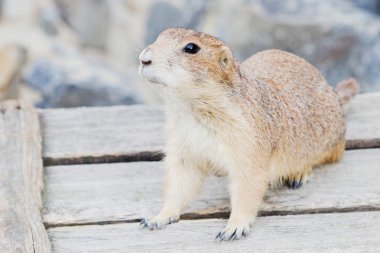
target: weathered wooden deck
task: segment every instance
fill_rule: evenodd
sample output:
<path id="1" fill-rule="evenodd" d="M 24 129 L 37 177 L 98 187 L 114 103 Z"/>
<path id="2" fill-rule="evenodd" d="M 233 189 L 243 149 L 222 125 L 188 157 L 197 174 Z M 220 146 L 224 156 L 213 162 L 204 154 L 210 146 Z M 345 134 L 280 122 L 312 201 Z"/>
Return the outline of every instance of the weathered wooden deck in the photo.
<path id="1" fill-rule="evenodd" d="M 163 175 L 161 153 L 165 139 L 163 134 L 164 116 L 162 109 L 143 106 L 41 110 L 37 112 L 22 104 L 8 102 L 1 104 L 0 113 L 0 252 L 58 252 L 62 253 L 95 252 L 380 252 L 380 93 L 357 96 L 346 109 L 348 149 L 342 162 L 315 169 L 311 181 L 298 190 L 279 189 L 268 193 L 258 218 L 248 238 L 233 242 L 215 243 L 214 236 L 225 225 L 229 210 L 226 178 L 211 178 L 207 181 L 203 192 L 179 222 L 159 231 L 147 231 L 140 228 L 137 222 L 143 217 L 150 217 L 160 210 Z M 43 208 L 40 193 L 44 165 Z"/>

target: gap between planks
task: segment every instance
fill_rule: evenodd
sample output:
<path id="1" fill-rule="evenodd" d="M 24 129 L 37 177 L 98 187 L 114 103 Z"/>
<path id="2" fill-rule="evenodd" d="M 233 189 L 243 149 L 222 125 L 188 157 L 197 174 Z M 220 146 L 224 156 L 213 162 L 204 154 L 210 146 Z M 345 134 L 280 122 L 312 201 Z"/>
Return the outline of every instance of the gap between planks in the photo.
<path id="1" fill-rule="evenodd" d="M 345 208 L 326 208 L 292 211 L 259 211 L 257 217 L 277 216 L 300 215 L 323 214 L 330 214 L 349 213 L 372 212 L 380 212 L 380 207 L 376 207 L 368 205 L 366 206 L 353 207 Z M 59 224 L 59 223 L 51 225 L 48 223 L 44 224 L 46 229 L 50 229 L 54 228 L 65 227 L 90 226 L 97 225 L 97 226 L 104 225 L 139 223 L 142 219 L 134 219 L 130 220 L 114 220 L 93 222 L 81 223 L 69 223 Z M 195 220 L 220 219 L 224 219 L 225 220 L 229 218 L 230 211 L 227 209 L 224 211 L 213 213 L 209 213 L 204 215 L 195 213 L 185 213 L 180 216 L 180 220 L 184 220 L 188 221 Z"/>
<path id="2" fill-rule="evenodd" d="M 164 133 L 165 115 L 162 107 L 155 107 L 140 105 L 133 106 L 122 106 L 91 108 L 57 109 L 39 110 L 44 142 L 43 158 L 45 166 L 82 164 L 145 161 L 160 161 L 163 157 L 162 151 L 165 141 Z M 368 93 L 356 96 L 345 108 L 347 127 L 346 137 L 347 139 L 346 150 L 357 149 L 380 148 L 380 93 Z"/>
<path id="3" fill-rule="evenodd" d="M 83 164 L 91 164 L 114 163 L 124 163 L 128 162 L 151 161 L 160 161 L 164 159 L 164 154 L 160 151 L 144 151 L 142 152 L 134 153 L 130 154 L 116 155 L 91 156 L 76 157 L 70 158 L 44 158 L 43 160 L 44 166 L 70 165 Z"/>
<path id="4" fill-rule="evenodd" d="M 44 166 L 72 165 L 81 164 L 91 164 L 114 163 L 120 163 L 146 161 L 162 161 L 165 156 L 163 152 L 159 151 L 145 151 L 137 153 L 131 154 L 115 155 L 93 156 L 87 156 L 72 158 L 50 158 L 48 157 L 43 159 Z M 346 150 L 363 149 L 367 149 L 380 148 L 380 139 L 373 139 L 369 140 L 348 140 L 346 144 Z"/>
<path id="5" fill-rule="evenodd" d="M 85 165 L 53 166 L 45 168 L 45 178 L 46 182 L 43 217 L 45 225 L 49 227 L 67 225 L 92 224 L 102 224 L 122 222 L 135 222 L 142 218 L 151 217 L 159 210 L 162 203 L 163 170 L 161 162 L 137 162 L 135 163 L 124 163 Z M 289 190 L 284 187 L 273 191 L 269 191 L 264 200 L 260 215 L 282 215 L 306 213 L 339 212 L 366 211 L 375 211 L 380 209 L 380 177 L 380 149 L 348 150 L 340 163 L 327 165 L 314 170 L 312 180 L 297 190 Z M 206 181 L 202 192 L 182 217 L 186 219 L 215 218 L 226 218 L 229 212 L 228 187 L 226 178 L 209 177 Z"/>

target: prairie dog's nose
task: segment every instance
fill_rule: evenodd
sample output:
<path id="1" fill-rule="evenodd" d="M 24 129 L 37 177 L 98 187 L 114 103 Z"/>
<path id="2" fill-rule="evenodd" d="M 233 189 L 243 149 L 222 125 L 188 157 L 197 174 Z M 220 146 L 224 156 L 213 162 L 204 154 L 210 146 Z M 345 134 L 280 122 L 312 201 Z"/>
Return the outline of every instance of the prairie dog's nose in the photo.
<path id="1" fill-rule="evenodd" d="M 146 65 L 150 65 L 152 63 L 153 53 L 152 49 L 148 47 L 146 48 L 140 53 L 139 57 L 141 64 Z"/>

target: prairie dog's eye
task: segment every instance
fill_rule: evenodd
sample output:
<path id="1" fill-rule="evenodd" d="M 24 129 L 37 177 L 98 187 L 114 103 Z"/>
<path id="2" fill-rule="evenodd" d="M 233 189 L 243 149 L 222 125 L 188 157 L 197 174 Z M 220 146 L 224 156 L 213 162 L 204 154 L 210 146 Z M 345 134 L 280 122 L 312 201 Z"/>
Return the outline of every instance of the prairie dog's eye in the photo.
<path id="1" fill-rule="evenodd" d="M 188 43 L 183 49 L 184 52 L 191 54 L 196 54 L 200 49 L 201 48 L 197 45 L 193 43 Z"/>

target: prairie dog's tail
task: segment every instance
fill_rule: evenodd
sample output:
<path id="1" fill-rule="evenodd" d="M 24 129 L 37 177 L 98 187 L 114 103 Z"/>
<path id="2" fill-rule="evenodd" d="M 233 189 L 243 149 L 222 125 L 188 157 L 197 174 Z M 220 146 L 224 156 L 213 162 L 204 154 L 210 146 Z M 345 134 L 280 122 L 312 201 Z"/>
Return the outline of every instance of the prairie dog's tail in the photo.
<path id="1" fill-rule="evenodd" d="M 344 80 L 337 84 L 335 90 L 337 93 L 339 97 L 341 104 L 344 105 L 348 103 L 350 99 L 358 93 L 359 93 L 360 89 L 360 86 L 356 79 L 352 78 L 346 80 Z"/>

